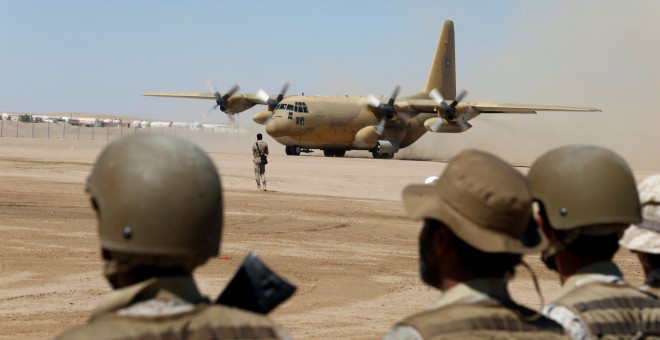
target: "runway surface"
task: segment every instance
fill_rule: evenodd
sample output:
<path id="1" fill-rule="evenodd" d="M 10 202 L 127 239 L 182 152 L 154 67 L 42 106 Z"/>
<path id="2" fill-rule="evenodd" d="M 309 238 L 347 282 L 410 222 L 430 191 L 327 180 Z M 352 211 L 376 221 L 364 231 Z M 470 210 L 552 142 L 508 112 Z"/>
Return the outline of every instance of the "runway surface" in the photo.
<path id="1" fill-rule="evenodd" d="M 268 192 L 256 192 L 250 151 L 251 137 L 246 142 L 236 139 L 222 147 L 203 143 L 220 170 L 224 189 L 225 219 L 221 258 L 213 259 L 195 272 L 201 291 L 212 298 L 217 296 L 248 252 L 254 251 L 279 274 L 299 287 L 294 296 L 270 315 L 297 339 L 341 338 L 381 339 L 399 319 L 429 307 L 440 292 L 423 285 L 418 277 L 417 242 L 420 224 L 407 218 L 400 200 L 400 191 L 409 183 L 422 183 L 427 176 L 440 174 L 447 164 L 433 161 L 381 160 L 366 158 L 327 158 L 310 155 L 295 157 L 276 153 L 270 157 L 267 169 Z M 95 218 L 84 190 L 84 183 L 99 152 L 108 142 L 18 138 L 1 138 L 0 143 L 0 325 L 0 338 L 48 338 L 74 325 L 84 323 L 94 306 L 111 289 L 103 277 Z M 537 309 L 539 301 L 528 272 L 520 267 L 511 289 L 515 300 Z M 546 301 L 552 299 L 559 287 L 556 276 L 545 268 L 535 255 L 525 258 L 539 278 Z M 642 274 L 635 256 L 620 250 L 616 258 L 631 284 L 640 285 Z M 271 142 L 271 148 L 282 147 Z"/>

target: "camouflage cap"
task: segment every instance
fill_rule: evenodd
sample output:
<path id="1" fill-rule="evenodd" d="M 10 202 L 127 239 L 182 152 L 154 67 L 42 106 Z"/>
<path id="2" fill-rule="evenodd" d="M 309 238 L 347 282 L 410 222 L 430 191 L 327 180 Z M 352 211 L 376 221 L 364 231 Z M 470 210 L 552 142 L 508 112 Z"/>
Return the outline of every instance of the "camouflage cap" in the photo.
<path id="1" fill-rule="evenodd" d="M 437 182 L 430 184 L 408 186 L 403 192 L 403 202 L 411 218 L 419 220 L 428 218 L 438 220 L 447 225 L 458 237 L 472 246 L 484 252 L 526 254 L 540 251 L 546 246 L 546 241 L 536 226 L 530 223 L 532 199 L 524 176 L 500 159 L 491 154 L 475 150 L 468 150 L 462 152 L 453 159 Z"/>
<path id="2" fill-rule="evenodd" d="M 654 175 L 648 177 L 639 184 L 638 188 L 642 209 L 643 221 L 638 224 L 632 224 L 625 232 L 619 243 L 628 249 L 653 254 L 660 254 L 660 175 Z"/>

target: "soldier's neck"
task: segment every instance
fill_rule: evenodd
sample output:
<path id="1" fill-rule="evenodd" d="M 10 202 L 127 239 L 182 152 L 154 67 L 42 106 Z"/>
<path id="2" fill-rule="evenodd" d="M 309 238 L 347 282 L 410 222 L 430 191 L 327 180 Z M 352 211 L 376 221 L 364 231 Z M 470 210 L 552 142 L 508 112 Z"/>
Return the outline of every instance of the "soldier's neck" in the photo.
<path id="1" fill-rule="evenodd" d="M 555 259 L 557 267 L 557 271 L 560 277 L 560 281 L 562 285 L 573 275 L 585 267 L 593 264 L 598 262 L 602 262 L 604 259 L 588 258 L 577 256 L 570 252 L 566 251 L 562 251 L 555 255 Z"/>

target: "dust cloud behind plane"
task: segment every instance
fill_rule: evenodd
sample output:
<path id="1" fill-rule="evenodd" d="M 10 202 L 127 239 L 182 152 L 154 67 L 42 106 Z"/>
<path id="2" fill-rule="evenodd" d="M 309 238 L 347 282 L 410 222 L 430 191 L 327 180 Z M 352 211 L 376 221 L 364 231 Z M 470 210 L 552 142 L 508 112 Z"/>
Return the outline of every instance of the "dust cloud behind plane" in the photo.
<path id="1" fill-rule="evenodd" d="M 457 40 L 457 75 L 459 86 L 467 87 L 471 95 L 465 100 L 504 101 L 522 103 L 588 106 L 601 108 L 604 112 L 588 113 L 572 113 L 549 112 L 532 115 L 482 115 L 473 120 L 474 128 L 462 134 L 428 134 L 407 150 L 401 150 L 399 157 L 414 159 L 448 159 L 464 148 L 478 148 L 497 153 L 515 165 L 528 165 L 544 151 L 562 145 L 576 143 L 601 145 L 612 149 L 623 155 L 637 171 L 660 171 L 660 109 L 654 100 L 660 90 L 660 22 L 656 20 L 660 12 L 660 2 L 585 1 L 577 3 L 565 2 L 548 10 L 548 6 L 525 2 L 511 16 L 512 22 L 493 22 L 493 25 L 506 25 L 509 33 L 498 48 L 469 58 L 471 64 L 465 64 L 461 46 L 481 42 L 460 40 L 461 22 L 456 22 Z"/>

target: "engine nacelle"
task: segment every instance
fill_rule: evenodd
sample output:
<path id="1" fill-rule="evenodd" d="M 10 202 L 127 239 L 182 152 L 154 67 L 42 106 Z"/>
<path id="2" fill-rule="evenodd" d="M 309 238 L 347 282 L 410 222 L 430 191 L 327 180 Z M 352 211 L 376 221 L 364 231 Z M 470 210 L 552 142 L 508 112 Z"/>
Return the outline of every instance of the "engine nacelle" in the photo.
<path id="1" fill-rule="evenodd" d="M 399 147 L 398 143 L 394 141 L 384 140 L 378 140 L 377 143 L 377 149 L 376 149 L 379 154 L 393 154 L 399 151 Z"/>
<path id="2" fill-rule="evenodd" d="M 354 140 L 351 144 L 352 147 L 356 149 L 371 149 L 377 146 L 379 136 L 374 126 L 366 126 L 358 131 L 355 136 Z"/>
<path id="3" fill-rule="evenodd" d="M 260 111 L 262 112 L 258 112 L 253 115 L 253 121 L 259 124 L 264 125 L 269 118 L 270 118 L 273 113 L 272 111 Z"/>
<path id="4" fill-rule="evenodd" d="M 459 133 L 468 130 L 472 126 L 468 123 L 464 121 L 462 125 L 455 121 L 449 121 L 445 119 L 436 117 L 427 119 L 424 123 L 425 128 L 429 131 L 433 132 L 448 133 Z M 437 126 L 439 120 L 441 121 L 439 126 Z M 437 128 L 434 132 L 434 125 Z M 460 117 L 456 119 L 464 119 Z"/>

